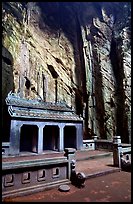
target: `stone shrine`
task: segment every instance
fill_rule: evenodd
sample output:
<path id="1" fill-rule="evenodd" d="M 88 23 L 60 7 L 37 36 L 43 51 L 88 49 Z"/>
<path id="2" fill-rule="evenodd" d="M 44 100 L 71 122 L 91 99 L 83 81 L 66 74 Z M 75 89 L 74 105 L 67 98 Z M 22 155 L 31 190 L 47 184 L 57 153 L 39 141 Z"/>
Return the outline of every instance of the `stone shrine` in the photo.
<path id="1" fill-rule="evenodd" d="M 83 119 L 74 113 L 74 110 L 71 109 L 66 105 L 62 103 L 55 103 L 39 101 L 36 99 L 32 100 L 18 97 L 19 95 L 10 92 L 6 99 L 6 103 L 8 106 L 8 111 L 11 117 L 10 136 L 10 144 L 9 155 L 18 155 L 22 152 L 32 152 L 40 154 L 47 150 L 60 151 L 64 151 L 64 148 L 70 148 L 81 149 L 83 145 Z"/>

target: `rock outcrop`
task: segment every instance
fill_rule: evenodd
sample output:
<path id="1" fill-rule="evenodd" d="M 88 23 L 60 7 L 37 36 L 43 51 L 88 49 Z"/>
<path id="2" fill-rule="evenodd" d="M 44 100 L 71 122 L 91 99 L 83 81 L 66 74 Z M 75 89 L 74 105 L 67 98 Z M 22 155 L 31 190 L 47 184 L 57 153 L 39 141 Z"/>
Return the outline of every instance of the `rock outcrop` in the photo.
<path id="1" fill-rule="evenodd" d="M 10 90 L 16 93 L 20 93 L 20 97 L 25 97 L 29 99 L 39 98 L 41 100 L 49 102 L 60 102 L 65 103 L 69 106 L 74 109 L 76 113 L 84 118 L 84 139 L 89 138 L 94 134 L 104 139 L 110 139 L 115 135 L 121 135 L 122 142 L 131 143 L 131 21 L 131 6 L 129 2 L 42 2 L 30 2 L 26 3 L 18 2 L 3 2 L 2 9 L 2 25 L 3 33 L 2 44 L 3 48 L 2 57 L 3 61 L 2 74 L 2 96 L 3 118 L 3 128 L 6 128 L 8 118 L 5 103 L 5 99 Z M 8 136 L 4 136 L 3 140 L 8 140 Z"/>

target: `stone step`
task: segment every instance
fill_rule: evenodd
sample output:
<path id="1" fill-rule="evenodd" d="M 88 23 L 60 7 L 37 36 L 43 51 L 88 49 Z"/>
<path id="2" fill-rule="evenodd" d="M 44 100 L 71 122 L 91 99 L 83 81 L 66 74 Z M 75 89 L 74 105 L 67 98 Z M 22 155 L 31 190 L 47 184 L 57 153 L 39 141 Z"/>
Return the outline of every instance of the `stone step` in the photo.
<path id="1" fill-rule="evenodd" d="M 117 172 L 121 170 L 120 168 L 116 167 L 114 167 L 113 162 L 113 158 L 112 154 L 108 155 L 110 154 L 103 154 L 99 155 L 101 156 L 97 155 L 91 158 L 94 158 L 92 159 L 84 159 L 83 161 L 83 159 L 76 162 L 76 173 L 81 172 L 85 173 L 86 179 L 95 178 L 95 177 L 105 175 L 111 173 Z"/>
<path id="2" fill-rule="evenodd" d="M 101 153 L 93 155 L 85 155 L 82 157 L 77 157 L 76 160 L 77 161 L 89 160 L 93 159 L 97 159 L 103 157 L 101 158 L 111 156 L 114 154 L 111 152 L 107 152 L 109 153 Z"/>
<path id="3" fill-rule="evenodd" d="M 86 175 L 86 179 L 94 178 L 99 176 L 103 176 L 107 174 L 116 173 L 114 172 L 119 172 L 122 170 L 120 168 L 117 168 L 113 169 L 105 170 L 93 173 L 89 174 Z"/>

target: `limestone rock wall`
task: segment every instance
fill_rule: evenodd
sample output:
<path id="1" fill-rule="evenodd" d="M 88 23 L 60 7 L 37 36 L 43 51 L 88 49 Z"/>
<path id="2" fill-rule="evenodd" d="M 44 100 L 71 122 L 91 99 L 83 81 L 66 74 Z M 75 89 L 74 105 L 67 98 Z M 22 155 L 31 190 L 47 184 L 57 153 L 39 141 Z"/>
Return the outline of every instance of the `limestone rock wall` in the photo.
<path id="1" fill-rule="evenodd" d="M 122 139 L 122 142 L 131 142 L 131 100 L 130 102 L 131 96 L 131 46 L 131 23 L 130 19 L 131 9 L 129 3 L 114 3 L 112 4 L 107 2 L 101 3 L 91 3 L 83 3 L 79 9 L 80 17 L 81 15 L 82 34 L 84 45 L 83 47 L 86 66 L 86 75 L 88 79 L 86 86 L 89 93 L 88 109 L 89 117 L 89 125 L 91 129 L 93 129 L 96 134 L 101 136 L 101 138 L 105 138 L 111 139 L 113 135 L 121 135 Z"/>
<path id="2" fill-rule="evenodd" d="M 30 2 L 26 3 L 14 2 L 3 2 L 2 9 L 2 20 L 3 36 L 2 40 L 3 50 L 2 86 L 3 102 L 3 107 L 5 106 L 4 101 L 9 91 L 17 93 L 22 97 L 30 98 L 51 102 L 60 102 L 65 103 L 69 106 L 74 109 L 76 113 L 84 118 L 84 138 L 91 138 L 92 134 L 97 134 L 101 138 L 111 139 L 113 135 L 122 135 L 122 142 L 130 142 L 131 134 L 131 121 L 130 117 L 131 109 L 131 75 L 130 30 L 130 3 L 116 3 L 110 4 L 106 2 L 50 2 Z M 123 9 L 123 14 L 121 17 L 121 9 Z"/>

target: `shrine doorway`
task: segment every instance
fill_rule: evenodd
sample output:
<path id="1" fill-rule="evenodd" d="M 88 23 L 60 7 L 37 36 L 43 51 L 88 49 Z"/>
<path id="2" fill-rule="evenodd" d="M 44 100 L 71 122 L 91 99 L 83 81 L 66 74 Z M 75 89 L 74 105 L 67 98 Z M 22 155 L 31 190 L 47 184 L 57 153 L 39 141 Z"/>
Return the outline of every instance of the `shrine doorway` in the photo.
<path id="1" fill-rule="evenodd" d="M 64 148 L 75 148 L 76 150 L 76 141 L 77 143 L 76 138 L 76 127 L 74 126 L 65 126 L 64 129 Z"/>
<path id="2" fill-rule="evenodd" d="M 59 147 L 59 127 L 55 125 L 55 126 L 50 125 L 46 125 L 43 130 L 43 150 L 51 150 L 58 151 Z"/>
<path id="3" fill-rule="evenodd" d="M 22 125 L 20 135 L 20 152 L 33 152 L 37 153 L 38 136 L 38 127 L 35 125 Z"/>

